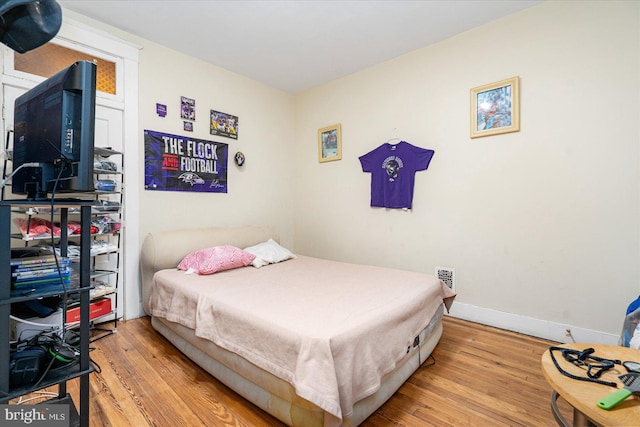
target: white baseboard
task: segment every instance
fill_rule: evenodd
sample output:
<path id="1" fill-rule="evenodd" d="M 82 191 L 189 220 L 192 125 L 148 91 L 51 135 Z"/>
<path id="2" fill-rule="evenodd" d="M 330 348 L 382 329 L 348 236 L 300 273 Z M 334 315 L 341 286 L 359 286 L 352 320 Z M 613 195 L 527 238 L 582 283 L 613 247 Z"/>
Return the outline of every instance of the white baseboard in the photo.
<path id="1" fill-rule="evenodd" d="M 475 306 L 458 302 L 454 302 L 449 315 L 458 318 L 499 328 L 537 337 L 563 343 L 575 342 L 618 345 L 619 335 L 587 329 L 571 325 L 553 322 Z M 570 329 L 573 340 L 566 333 L 566 329 Z"/>

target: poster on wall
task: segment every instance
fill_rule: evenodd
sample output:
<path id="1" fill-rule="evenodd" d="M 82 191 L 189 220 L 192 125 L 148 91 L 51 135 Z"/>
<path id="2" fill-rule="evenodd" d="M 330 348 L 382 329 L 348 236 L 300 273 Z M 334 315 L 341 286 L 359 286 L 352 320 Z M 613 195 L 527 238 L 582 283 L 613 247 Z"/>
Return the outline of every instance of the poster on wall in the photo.
<path id="1" fill-rule="evenodd" d="M 238 138 L 238 117 L 233 115 L 213 110 L 210 110 L 210 134 L 236 139 Z"/>
<path id="2" fill-rule="evenodd" d="M 227 193 L 227 178 L 228 144 L 163 133 L 149 130 L 144 130 L 145 150 L 145 190 L 204 192 Z"/>
<path id="3" fill-rule="evenodd" d="M 185 98 L 187 97 L 181 97 L 181 119 L 194 120 L 195 122 L 195 99 Z"/>

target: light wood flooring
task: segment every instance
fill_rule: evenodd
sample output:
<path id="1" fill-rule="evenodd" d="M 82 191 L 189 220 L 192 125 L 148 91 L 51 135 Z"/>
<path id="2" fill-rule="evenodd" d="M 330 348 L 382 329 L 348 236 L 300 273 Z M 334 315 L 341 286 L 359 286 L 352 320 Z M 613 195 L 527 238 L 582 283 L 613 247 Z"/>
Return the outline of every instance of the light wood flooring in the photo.
<path id="1" fill-rule="evenodd" d="M 366 427 L 385 426 L 556 426 L 550 408 L 551 389 L 541 373 L 540 360 L 542 354 L 553 342 L 530 337 L 445 316 L 443 337 L 434 352 L 435 364 L 427 367 L 428 361 L 380 408 L 361 425 Z M 190 361 L 152 328 L 147 317 L 119 323 L 117 333 L 94 343 L 95 350 L 90 355 L 101 368 L 101 372 L 91 374 L 90 426 L 190 426 L 279 426 L 283 424 L 242 398 Z M 560 399 L 559 404 L 566 419 L 571 422 L 571 408 Z M 67 388 L 74 397 L 77 392 L 77 383 L 71 382 Z"/>

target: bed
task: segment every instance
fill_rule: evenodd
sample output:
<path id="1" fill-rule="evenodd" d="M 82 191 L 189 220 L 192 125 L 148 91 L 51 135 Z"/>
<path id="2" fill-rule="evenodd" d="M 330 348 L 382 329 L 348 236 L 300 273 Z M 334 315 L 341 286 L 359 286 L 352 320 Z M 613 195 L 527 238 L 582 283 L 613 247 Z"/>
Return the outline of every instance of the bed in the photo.
<path id="1" fill-rule="evenodd" d="M 141 256 L 142 304 L 155 329 L 192 360 L 243 397 L 288 425 L 297 426 L 348 426 L 360 424 L 392 395 L 430 355 L 442 334 L 442 315 L 455 296 L 443 283 L 431 275 L 385 268 L 344 263 L 297 255 L 286 261 L 274 263 L 257 268 L 249 266 L 204 275 L 190 274 L 176 268 L 186 255 L 205 248 L 227 245 L 243 249 L 279 239 L 272 227 L 245 226 L 163 231 L 149 234 L 144 240 Z"/>

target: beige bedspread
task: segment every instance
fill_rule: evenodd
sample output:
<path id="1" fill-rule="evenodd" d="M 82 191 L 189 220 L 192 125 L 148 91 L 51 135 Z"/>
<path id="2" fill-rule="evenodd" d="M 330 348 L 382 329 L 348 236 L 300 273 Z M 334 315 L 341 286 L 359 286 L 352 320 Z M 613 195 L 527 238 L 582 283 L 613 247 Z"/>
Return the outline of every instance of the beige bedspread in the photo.
<path id="1" fill-rule="evenodd" d="M 247 267 L 218 273 L 208 276 L 189 275 L 175 269 L 159 271 L 154 277 L 150 300 L 151 314 L 195 329 L 197 336 L 211 340 L 221 347 L 239 354 L 256 365 L 291 383 L 297 394 L 322 408 L 333 416 L 337 426 L 344 417 L 350 416 L 355 402 L 375 392 L 380 387 L 380 381 L 410 349 L 415 337 L 427 324 L 445 298 L 450 303 L 454 294 L 436 278 L 425 274 L 368 266 L 350 264 L 299 256 L 294 259 L 260 268 Z"/>

